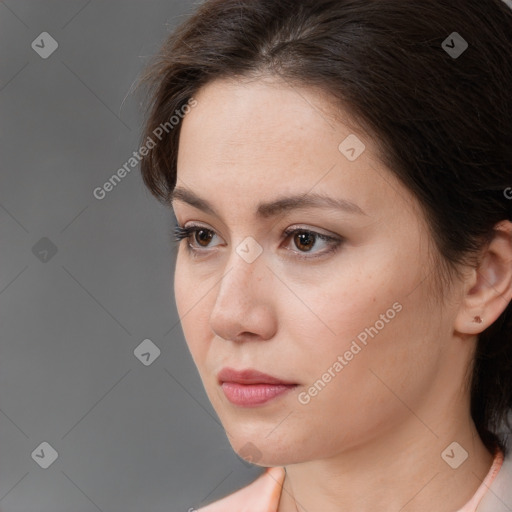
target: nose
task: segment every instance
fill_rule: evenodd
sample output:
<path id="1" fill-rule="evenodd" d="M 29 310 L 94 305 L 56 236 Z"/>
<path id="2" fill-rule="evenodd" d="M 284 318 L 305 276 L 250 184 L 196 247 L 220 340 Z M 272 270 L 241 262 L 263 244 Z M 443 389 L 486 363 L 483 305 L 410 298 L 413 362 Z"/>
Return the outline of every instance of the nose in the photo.
<path id="1" fill-rule="evenodd" d="M 258 257 L 255 261 L 248 263 L 236 253 L 231 257 L 223 277 L 221 278 L 215 303 L 210 316 L 210 326 L 214 333 L 222 339 L 237 342 L 252 340 L 267 340 L 273 337 L 277 324 L 274 313 L 275 309 L 273 302 L 275 298 L 273 291 L 274 279 L 262 256 Z"/>

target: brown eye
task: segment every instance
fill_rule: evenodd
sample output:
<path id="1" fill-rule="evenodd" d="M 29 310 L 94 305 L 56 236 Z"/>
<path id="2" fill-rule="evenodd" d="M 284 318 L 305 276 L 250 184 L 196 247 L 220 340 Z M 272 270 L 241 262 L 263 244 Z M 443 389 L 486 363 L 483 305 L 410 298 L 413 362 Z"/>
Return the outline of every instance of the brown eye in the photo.
<path id="1" fill-rule="evenodd" d="M 194 231 L 196 232 L 194 237 L 196 241 L 199 245 L 203 247 L 207 247 L 209 243 L 213 236 L 213 235 L 212 231 L 205 229 L 198 229 Z"/>
<path id="2" fill-rule="evenodd" d="M 284 233 L 288 241 L 288 245 L 293 244 L 298 250 L 288 248 L 288 250 L 295 254 L 296 258 L 304 260 L 312 260 L 315 258 L 327 257 L 331 253 L 335 252 L 340 247 L 344 240 L 343 238 L 331 236 L 307 229 L 301 228 L 289 228 Z"/>
<path id="3" fill-rule="evenodd" d="M 292 240 L 298 251 L 288 248 L 286 249 L 294 254 L 294 258 L 309 260 L 316 258 L 326 257 L 328 254 L 336 251 L 342 243 L 344 239 L 323 234 L 306 229 L 296 228 L 291 228 L 283 232 L 289 245 Z M 206 254 L 210 252 L 210 248 L 217 247 L 211 244 L 211 240 L 218 235 L 213 230 L 205 228 L 201 226 L 193 226 L 184 227 L 177 225 L 175 228 L 175 240 L 178 242 L 184 239 L 188 239 L 187 249 L 195 258 L 201 253 Z M 323 250 L 313 250 L 318 244 L 320 241 L 320 248 L 324 246 Z"/>
<path id="4" fill-rule="evenodd" d="M 294 241 L 296 245 L 296 247 L 302 250 L 309 251 L 314 245 L 316 240 L 316 236 L 310 232 L 297 232 L 294 237 Z"/>

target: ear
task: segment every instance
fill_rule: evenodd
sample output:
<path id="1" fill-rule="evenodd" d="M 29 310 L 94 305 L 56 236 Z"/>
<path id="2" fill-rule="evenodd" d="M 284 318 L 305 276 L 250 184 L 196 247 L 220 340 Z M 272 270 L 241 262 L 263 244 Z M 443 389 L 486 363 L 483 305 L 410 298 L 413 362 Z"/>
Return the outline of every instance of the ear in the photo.
<path id="1" fill-rule="evenodd" d="M 480 333 L 490 326 L 503 312 L 512 299 L 512 222 L 506 220 L 498 222 L 494 227 L 494 236 L 481 255 L 478 266 L 469 273 L 466 282 L 465 292 L 454 325 L 455 330 L 461 333 L 472 335 Z"/>

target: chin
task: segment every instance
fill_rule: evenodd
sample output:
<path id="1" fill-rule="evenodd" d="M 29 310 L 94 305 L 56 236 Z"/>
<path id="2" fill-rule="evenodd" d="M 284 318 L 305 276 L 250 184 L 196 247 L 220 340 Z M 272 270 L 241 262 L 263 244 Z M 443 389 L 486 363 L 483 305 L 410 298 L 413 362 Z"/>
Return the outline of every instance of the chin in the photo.
<path id="1" fill-rule="evenodd" d="M 247 431 L 248 429 L 241 431 L 236 428 L 229 429 L 229 425 L 225 433 L 230 432 L 228 439 L 232 448 L 239 457 L 252 464 L 264 467 L 281 466 L 303 462 L 307 459 L 303 458 L 306 454 L 297 449 L 298 443 L 294 439 L 289 436 L 289 432 L 283 429 L 279 436 L 272 434 L 266 437 L 271 430 L 267 428 L 263 429 L 259 428 L 257 432 Z"/>
<path id="2" fill-rule="evenodd" d="M 269 443 L 265 446 L 258 445 L 250 440 L 237 446 L 237 450 L 232 444 L 233 449 L 241 459 L 254 465 L 262 467 L 266 467 L 283 466 L 300 462 L 304 461 L 297 457 L 297 453 L 293 453 L 293 451 L 290 447 L 286 447 L 280 450 L 276 450 Z"/>

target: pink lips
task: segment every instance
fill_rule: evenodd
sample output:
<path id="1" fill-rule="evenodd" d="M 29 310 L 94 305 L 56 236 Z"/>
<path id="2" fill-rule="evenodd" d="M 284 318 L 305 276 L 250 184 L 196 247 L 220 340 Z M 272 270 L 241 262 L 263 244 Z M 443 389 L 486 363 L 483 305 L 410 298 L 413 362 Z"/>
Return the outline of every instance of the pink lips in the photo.
<path id="1" fill-rule="evenodd" d="M 263 404 L 292 389 L 298 384 L 285 381 L 257 371 L 249 369 L 241 371 L 237 371 L 231 368 L 223 368 L 218 375 L 218 380 L 228 400 L 235 405 L 249 407 Z"/>

